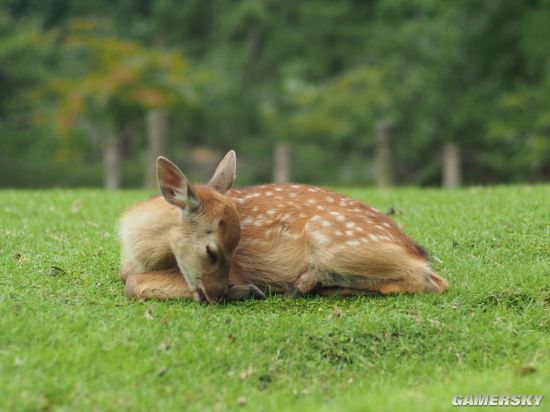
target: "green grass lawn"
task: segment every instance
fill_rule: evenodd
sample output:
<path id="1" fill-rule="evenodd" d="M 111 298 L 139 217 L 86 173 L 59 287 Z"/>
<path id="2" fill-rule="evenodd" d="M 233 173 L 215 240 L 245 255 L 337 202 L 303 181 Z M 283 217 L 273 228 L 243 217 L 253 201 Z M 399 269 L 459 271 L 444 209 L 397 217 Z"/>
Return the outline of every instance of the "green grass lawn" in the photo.
<path id="1" fill-rule="evenodd" d="M 450 409 L 453 394 L 492 394 L 541 393 L 547 396 L 539 410 L 550 410 L 550 185 L 463 189 L 455 191 L 404 189 L 388 191 L 345 189 L 341 190 L 382 210 L 393 207 L 398 211 L 394 217 L 410 236 L 432 252 L 435 269 L 451 283 L 448 294 L 384 297 L 285 299 L 273 296 L 267 300 L 206 307 L 191 301 L 127 301 L 118 277 L 118 248 L 114 225 L 122 210 L 136 200 L 148 197 L 144 192 L 110 193 L 96 190 L 0 191 L 0 410 L 118 411 L 123 410 L 223 410 L 378 411 L 382 410 L 437 411 Z"/>

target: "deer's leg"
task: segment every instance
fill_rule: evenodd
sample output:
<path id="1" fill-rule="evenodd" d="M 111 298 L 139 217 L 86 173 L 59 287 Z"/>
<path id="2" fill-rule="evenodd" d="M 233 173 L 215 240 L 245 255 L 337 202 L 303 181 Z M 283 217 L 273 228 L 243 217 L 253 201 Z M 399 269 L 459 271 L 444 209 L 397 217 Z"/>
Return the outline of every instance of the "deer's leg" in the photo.
<path id="1" fill-rule="evenodd" d="M 252 284 L 247 284 L 245 285 L 230 285 L 226 297 L 225 297 L 227 301 L 243 300 L 250 299 L 259 299 L 257 300 L 265 299 L 265 295 L 259 288 Z"/>
<path id="2" fill-rule="evenodd" d="M 126 296 L 130 298 L 143 299 L 160 299 L 183 298 L 193 298 L 194 294 L 188 287 L 183 276 L 179 271 L 174 269 L 172 270 L 127 274 L 126 278 L 126 282 L 124 291 Z M 251 284 L 230 286 L 225 299 L 229 301 L 249 299 L 264 299 L 265 295 L 255 286 Z"/>
<path id="3" fill-rule="evenodd" d="M 440 293 L 446 291 L 448 288 L 448 282 L 443 278 L 430 269 L 422 270 L 411 271 L 409 275 L 400 280 L 390 281 L 383 281 L 376 285 L 376 289 L 382 294 L 387 295 L 406 293 L 418 293 L 431 292 Z"/>
<path id="4" fill-rule="evenodd" d="M 134 265 L 129 262 L 122 262 L 120 267 L 120 271 L 119 273 L 120 277 L 124 284 L 125 282 L 126 284 L 126 280 L 130 274 L 136 272 L 136 267 L 135 269 Z"/>
<path id="5" fill-rule="evenodd" d="M 310 269 L 305 272 L 301 274 L 289 290 L 286 295 L 293 297 L 300 297 L 317 291 L 325 285 L 328 281 L 330 277 L 322 273 L 315 269 Z"/>
<path id="6" fill-rule="evenodd" d="M 376 287 L 377 279 L 371 276 L 357 275 L 344 275 L 336 273 L 325 272 L 315 269 L 310 269 L 302 274 L 293 285 L 294 289 L 291 294 L 293 297 L 302 296 L 311 293 L 318 293 L 327 295 L 334 294 L 338 294 L 346 296 L 361 294 L 370 294 L 379 290 Z M 339 293 L 333 293 L 333 291 L 340 290 Z"/>
<path id="7" fill-rule="evenodd" d="M 369 247 L 346 249 L 334 254 L 323 255 L 319 267 L 328 274 L 321 282 L 321 287 L 336 287 L 363 290 L 370 292 L 378 292 L 385 295 L 406 293 L 443 292 L 449 287 L 447 281 L 435 273 L 425 258 L 412 254 L 401 245 L 392 243 L 382 243 Z"/>
<path id="8" fill-rule="evenodd" d="M 329 282 L 321 282 L 315 291 L 324 296 L 335 295 L 343 296 L 364 295 L 373 295 L 377 294 L 388 295 L 392 295 L 406 293 L 421 293 L 430 292 L 441 293 L 448 289 L 448 282 L 430 269 L 425 270 L 412 270 L 398 278 L 389 279 L 379 278 L 375 278 L 357 275 L 352 276 L 336 275 L 330 278 Z"/>
<path id="9" fill-rule="evenodd" d="M 139 299 L 160 299 L 183 298 L 193 298 L 193 293 L 188 287 L 183 277 L 179 271 L 175 270 L 163 271 L 139 273 L 133 273 L 126 276 L 126 280 L 124 292 L 127 297 Z"/>
<path id="10" fill-rule="evenodd" d="M 243 276 L 239 275 L 238 270 L 235 269 L 235 267 L 231 267 L 229 274 L 229 282 L 230 284 L 225 300 L 230 301 L 252 299 L 265 299 L 265 294 L 256 286 L 250 283 L 247 283 L 247 281 Z"/>
<path id="11" fill-rule="evenodd" d="M 381 294 L 388 295 L 406 293 L 437 292 L 444 292 L 448 287 L 447 281 L 435 273 L 428 265 L 424 264 L 399 272 L 392 272 L 385 276 L 381 275 L 374 276 L 369 274 L 348 275 L 325 273 L 315 270 L 309 270 L 302 274 L 294 284 L 294 288 L 288 295 L 295 297 L 303 296 L 309 293 L 317 293 L 321 295 L 337 295 L 344 296 Z"/>
<path id="12" fill-rule="evenodd" d="M 304 295 L 308 293 L 312 292 L 320 287 L 321 287 L 321 278 L 318 272 L 314 270 L 308 270 L 300 276 L 294 285 L 298 293 Z"/>

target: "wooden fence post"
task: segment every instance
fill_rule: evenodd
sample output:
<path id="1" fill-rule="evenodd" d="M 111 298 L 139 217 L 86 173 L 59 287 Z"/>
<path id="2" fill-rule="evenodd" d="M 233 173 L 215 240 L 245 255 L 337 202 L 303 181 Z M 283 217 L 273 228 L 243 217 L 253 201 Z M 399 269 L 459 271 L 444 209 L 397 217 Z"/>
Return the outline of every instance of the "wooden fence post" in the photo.
<path id="1" fill-rule="evenodd" d="M 394 182 L 393 146 L 394 142 L 394 128 L 392 124 L 388 122 L 382 121 L 376 125 L 376 153 L 375 157 L 376 167 L 376 174 L 375 178 L 377 186 L 383 188 L 393 186 Z"/>
<path id="2" fill-rule="evenodd" d="M 444 188 L 455 188 L 461 185 L 461 154 L 460 149 L 458 145 L 453 143 L 448 143 L 444 145 L 442 161 L 443 167 L 443 179 L 442 183 Z"/>
<path id="3" fill-rule="evenodd" d="M 290 177 L 290 152 L 288 144 L 283 142 L 276 142 L 273 155 L 273 163 L 274 167 L 273 174 L 274 182 L 279 183 L 284 183 L 289 181 Z"/>
<path id="4" fill-rule="evenodd" d="M 159 155 L 167 155 L 169 124 L 169 117 L 167 112 L 163 109 L 152 109 L 147 112 L 146 125 L 147 123 L 147 140 L 148 140 L 146 173 L 144 185 L 147 188 L 151 189 L 157 187 L 156 166 L 156 160 Z"/>
<path id="5" fill-rule="evenodd" d="M 109 190 L 118 189 L 121 187 L 122 179 L 122 158 L 120 140 L 114 131 L 113 134 L 105 139 L 102 146 L 104 170 L 104 187 Z"/>

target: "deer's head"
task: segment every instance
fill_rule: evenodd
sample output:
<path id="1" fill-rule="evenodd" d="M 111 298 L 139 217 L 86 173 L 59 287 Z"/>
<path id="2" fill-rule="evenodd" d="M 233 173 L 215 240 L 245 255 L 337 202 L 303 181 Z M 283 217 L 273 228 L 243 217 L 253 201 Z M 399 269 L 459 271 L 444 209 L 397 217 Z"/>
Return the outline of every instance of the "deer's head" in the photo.
<path id="1" fill-rule="evenodd" d="M 172 229 L 170 240 L 172 252 L 183 275 L 196 300 L 203 302 L 214 303 L 227 293 L 229 267 L 240 238 L 240 221 L 233 203 L 223 195 L 232 185 L 235 178 L 236 156 L 234 151 L 230 151 L 220 163 L 207 185 L 192 185 L 178 168 L 166 158 L 160 156 L 157 161 L 157 172 L 160 191 L 165 200 L 180 209 L 181 215 L 181 224 Z"/>

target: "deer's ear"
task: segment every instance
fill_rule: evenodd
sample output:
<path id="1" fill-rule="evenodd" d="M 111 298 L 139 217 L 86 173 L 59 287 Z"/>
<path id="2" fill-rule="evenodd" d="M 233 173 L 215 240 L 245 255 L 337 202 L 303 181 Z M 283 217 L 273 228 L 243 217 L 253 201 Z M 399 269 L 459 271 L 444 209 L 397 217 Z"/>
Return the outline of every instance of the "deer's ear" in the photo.
<path id="1" fill-rule="evenodd" d="M 232 186 L 234 181 L 236 177 L 236 154 L 234 150 L 230 150 L 218 165 L 214 174 L 210 180 L 208 185 L 212 187 L 220 193 L 224 193 Z"/>
<path id="2" fill-rule="evenodd" d="M 200 200 L 197 196 L 192 186 L 177 166 L 167 159 L 161 156 L 157 160 L 157 175 L 160 191 L 165 200 L 174 205 L 192 212 L 198 210 L 200 206 Z"/>

